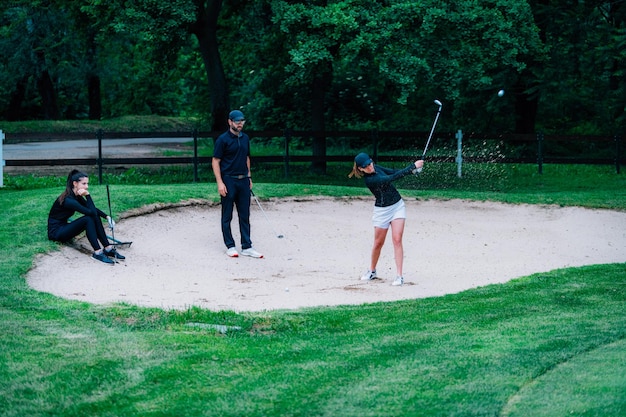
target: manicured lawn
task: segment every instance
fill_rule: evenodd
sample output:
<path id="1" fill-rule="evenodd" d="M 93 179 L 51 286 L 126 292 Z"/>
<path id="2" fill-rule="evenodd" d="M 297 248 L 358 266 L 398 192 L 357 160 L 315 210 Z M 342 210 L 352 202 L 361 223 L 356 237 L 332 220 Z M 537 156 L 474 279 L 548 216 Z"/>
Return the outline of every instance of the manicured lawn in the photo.
<path id="1" fill-rule="evenodd" d="M 4 178 L 8 187 L 0 191 L 0 394 L 0 415 L 5 416 L 525 416 L 626 416 L 626 264 L 599 265 L 552 271 L 442 297 L 364 305 L 256 313 L 212 312 L 196 308 L 180 311 L 141 308 L 128 305 L 102 306 L 65 300 L 28 289 L 24 277 L 36 256 L 56 249 L 56 245 L 46 240 L 45 221 L 49 207 L 62 188 L 62 180 L 30 178 Z M 622 177 L 600 167 L 545 168 L 543 177 L 534 174 L 532 168 L 500 167 L 492 189 L 477 177 L 460 184 L 440 173 L 440 186 L 426 187 L 416 182 L 405 182 L 402 193 L 407 197 L 460 198 L 626 209 L 626 185 Z M 172 203 L 189 199 L 218 199 L 214 184 L 131 184 L 119 178 L 112 210 L 117 213 L 154 203 Z M 276 197 L 309 194 L 336 195 L 368 195 L 360 182 L 349 182 L 350 186 L 256 181 L 257 194 Z M 91 185 L 95 200 L 107 201 L 105 186 Z M 214 324 L 241 328 L 221 333 Z M 79 265 L 68 265 L 66 273 L 80 273 Z"/>

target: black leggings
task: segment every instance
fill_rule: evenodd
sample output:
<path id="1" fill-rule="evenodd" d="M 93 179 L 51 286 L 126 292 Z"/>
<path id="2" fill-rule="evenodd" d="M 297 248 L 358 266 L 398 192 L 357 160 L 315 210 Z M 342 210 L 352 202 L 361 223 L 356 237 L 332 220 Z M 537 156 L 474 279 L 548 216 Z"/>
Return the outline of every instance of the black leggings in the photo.
<path id="1" fill-rule="evenodd" d="M 49 237 L 53 240 L 61 242 L 67 242 L 85 230 L 88 241 L 96 252 L 100 247 L 99 241 L 105 247 L 110 246 L 110 242 L 108 240 L 102 223 L 99 217 L 83 216 L 62 226 L 55 230 L 54 234 Z"/>

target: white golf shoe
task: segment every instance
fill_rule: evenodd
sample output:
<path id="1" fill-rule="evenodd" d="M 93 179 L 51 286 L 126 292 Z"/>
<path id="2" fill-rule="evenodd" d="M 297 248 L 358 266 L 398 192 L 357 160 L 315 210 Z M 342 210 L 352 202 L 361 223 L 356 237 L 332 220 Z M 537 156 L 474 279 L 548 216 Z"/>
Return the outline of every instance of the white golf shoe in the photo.
<path id="1" fill-rule="evenodd" d="M 230 257 L 238 257 L 239 255 L 235 247 L 232 247 L 227 249 L 226 254 Z"/>
<path id="2" fill-rule="evenodd" d="M 360 279 L 364 281 L 368 281 L 373 279 L 376 278 L 376 270 L 368 270 L 367 272 L 362 275 Z"/>
<path id="3" fill-rule="evenodd" d="M 254 248 L 250 247 L 251 248 L 243 249 L 241 252 L 242 255 L 251 257 L 256 258 L 263 258 L 263 255 L 255 250 Z"/>
<path id="4" fill-rule="evenodd" d="M 402 276 L 397 276 L 394 281 L 393 281 L 391 285 L 394 286 L 402 286 L 404 282 L 404 280 Z"/>

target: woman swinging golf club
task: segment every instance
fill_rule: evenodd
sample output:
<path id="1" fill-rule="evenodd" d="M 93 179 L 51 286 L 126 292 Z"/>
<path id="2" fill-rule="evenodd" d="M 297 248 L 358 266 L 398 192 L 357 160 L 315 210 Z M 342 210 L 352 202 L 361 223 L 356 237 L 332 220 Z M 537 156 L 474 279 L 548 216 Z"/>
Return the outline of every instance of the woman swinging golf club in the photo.
<path id="1" fill-rule="evenodd" d="M 375 205 L 372 218 L 374 229 L 374 243 L 371 255 L 370 267 L 360 280 L 371 280 L 376 278 L 376 268 L 387 233 L 387 229 L 391 226 L 397 276 L 391 285 L 400 286 L 404 283 L 403 272 L 403 245 L 402 241 L 406 215 L 405 204 L 392 182 L 412 173 L 417 173 L 424 165 L 424 160 L 418 160 L 401 170 L 397 170 L 375 165 L 367 153 L 359 153 L 355 158 L 352 171 L 349 175 L 350 178 L 354 176 L 358 178 L 365 177 L 365 184 L 375 197 Z"/>
<path id="2" fill-rule="evenodd" d="M 115 262 L 111 258 L 122 260 L 126 258 L 117 252 L 115 247 L 108 240 L 101 219 L 106 218 L 111 228 L 115 225 L 113 219 L 101 210 L 96 207 L 88 190 L 89 180 L 88 175 L 77 170 L 72 170 L 67 177 L 66 188 L 54 202 L 48 215 L 48 239 L 65 243 L 84 231 L 94 251 L 91 258 L 113 266 Z M 77 212 L 84 215 L 72 221 L 69 219 Z"/>

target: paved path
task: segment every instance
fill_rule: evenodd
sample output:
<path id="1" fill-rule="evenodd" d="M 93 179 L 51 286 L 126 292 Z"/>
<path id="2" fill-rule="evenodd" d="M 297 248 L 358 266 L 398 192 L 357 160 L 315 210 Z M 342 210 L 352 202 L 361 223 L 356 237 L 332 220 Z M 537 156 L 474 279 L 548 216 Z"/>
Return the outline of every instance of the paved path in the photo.
<path id="1" fill-rule="evenodd" d="M 84 140 L 33 142 L 3 145 L 3 160 L 24 159 L 53 159 L 76 158 L 98 158 L 98 139 L 86 139 Z M 163 149 L 178 148 L 181 144 L 190 143 L 194 140 L 190 138 L 135 138 L 102 140 L 102 147 L 103 157 L 114 157 L 153 156 L 159 154 Z"/>
<path id="2" fill-rule="evenodd" d="M 36 142 L 30 142 L 15 144 L 3 144 L 2 148 L 1 159 L 5 161 L 18 160 L 65 159 L 70 158 L 74 159 L 93 158 L 98 158 L 98 139 L 93 139 L 79 140 Z M 102 141 L 102 158 L 111 158 L 156 157 L 162 156 L 165 150 L 188 150 L 188 156 L 193 156 L 192 137 L 187 138 L 143 138 L 111 139 Z M 58 175 L 68 172 L 68 169 L 75 168 L 86 170 L 93 168 L 80 166 L 72 167 L 58 165 L 48 166 L 10 166 L 3 166 L 4 173 L 12 174 L 30 173 L 44 175 Z M 180 156 L 187 156 L 185 153 Z"/>

